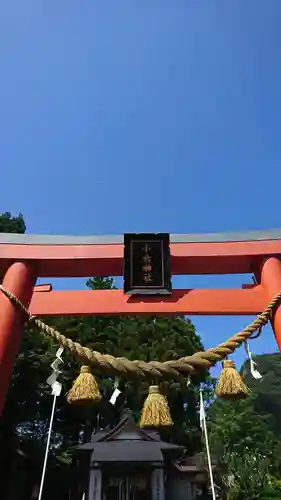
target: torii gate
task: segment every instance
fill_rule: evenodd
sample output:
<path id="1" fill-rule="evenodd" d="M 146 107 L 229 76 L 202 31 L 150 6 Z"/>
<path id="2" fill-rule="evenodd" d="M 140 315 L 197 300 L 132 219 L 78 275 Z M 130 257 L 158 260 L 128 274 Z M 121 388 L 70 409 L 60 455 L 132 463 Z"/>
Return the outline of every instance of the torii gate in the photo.
<path id="1" fill-rule="evenodd" d="M 71 315 L 95 315 L 114 314 L 135 315 L 139 314 L 160 315 L 255 315 L 260 313 L 281 289 L 281 230 L 272 230 L 230 234 L 171 235 L 171 263 L 173 275 L 190 275 L 252 273 L 255 277 L 258 284 L 242 285 L 242 289 L 197 289 L 175 290 L 168 296 L 137 297 L 125 295 L 122 290 L 106 290 L 52 291 L 50 285 L 35 286 L 37 277 L 77 277 L 100 276 L 121 276 L 123 272 L 123 236 L 105 237 L 33 236 L 32 235 L 0 234 L 0 274 L 3 278 L 3 286 L 20 299 L 33 315 L 40 316 Z M 0 294 L 0 415 L 3 408 L 14 363 L 19 349 L 22 329 L 25 319 L 19 309 L 15 308 L 4 294 Z M 278 346 L 281 352 L 281 305 L 276 311 L 272 322 Z"/>

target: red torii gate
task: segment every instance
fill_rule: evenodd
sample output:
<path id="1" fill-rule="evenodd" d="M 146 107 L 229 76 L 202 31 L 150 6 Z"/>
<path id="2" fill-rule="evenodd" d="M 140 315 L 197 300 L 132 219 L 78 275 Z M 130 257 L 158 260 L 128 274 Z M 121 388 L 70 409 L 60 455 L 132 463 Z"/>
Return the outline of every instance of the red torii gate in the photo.
<path id="1" fill-rule="evenodd" d="M 0 234 L 0 276 L 4 277 L 2 285 L 20 299 L 33 315 L 42 316 L 67 315 L 139 314 L 160 315 L 255 315 L 260 313 L 281 289 L 281 230 L 272 230 L 230 234 L 188 235 L 171 235 L 171 263 L 173 275 L 190 275 L 251 273 L 256 277 L 257 285 L 242 285 L 242 289 L 197 289 L 175 290 L 168 296 L 137 297 L 125 295 L 122 290 L 105 290 L 53 291 L 49 285 L 34 286 L 38 277 L 52 277 L 122 276 L 123 272 L 123 236 L 103 237 L 35 236 L 30 235 Z M 13 306 L 5 294 L 0 294 L 0 415 L 3 408 L 14 362 L 19 349 L 22 329 L 25 319 L 20 310 Z M 277 309 L 272 322 L 278 346 L 281 352 L 281 306 Z"/>

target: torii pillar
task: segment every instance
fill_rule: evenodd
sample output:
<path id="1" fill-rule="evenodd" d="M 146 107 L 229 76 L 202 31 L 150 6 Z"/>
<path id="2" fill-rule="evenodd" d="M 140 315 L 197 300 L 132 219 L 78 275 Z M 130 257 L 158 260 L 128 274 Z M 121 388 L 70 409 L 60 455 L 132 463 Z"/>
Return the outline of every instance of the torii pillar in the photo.
<path id="1" fill-rule="evenodd" d="M 8 298 L 0 290 L 0 415 L 2 413 L 9 384 L 12 375 L 14 363 L 16 359 L 19 350 L 22 330 L 26 319 L 23 313 L 18 307 L 14 306 Z M 6 272 L 2 283 L 3 287 L 7 289 L 20 299 L 24 305 L 28 308 L 32 297 L 33 289 L 35 283 L 35 279 L 30 266 L 23 262 L 16 262 L 11 265 Z"/>
<path id="2" fill-rule="evenodd" d="M 267 296 L 268 302 L 272 300 L 281 290 L 281 260 L 275 257 L 272 257 L 265 260 L 262 266 L 261 271 L 261 284 L 264 289 Z M 278 345 L 279 351 L 281 351 L 281 306 L 276 308 L 276 309 L 272 319 L 272 325 L 275 335 L 276 341 Z"/>

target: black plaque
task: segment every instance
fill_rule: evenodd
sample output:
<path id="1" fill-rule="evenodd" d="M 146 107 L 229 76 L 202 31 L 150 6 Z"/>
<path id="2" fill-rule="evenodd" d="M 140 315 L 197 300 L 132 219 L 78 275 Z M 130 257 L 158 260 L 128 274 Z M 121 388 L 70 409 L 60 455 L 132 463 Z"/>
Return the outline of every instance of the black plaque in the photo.
<path id="1" fill-rule="evenodd" d="M 171 285 L 170 254 L 169 234 L 126 234 L 124 237 L 124 292 L 130 294 L 152 295 L 165 294 L 170 294 L 172 290 Z"/>

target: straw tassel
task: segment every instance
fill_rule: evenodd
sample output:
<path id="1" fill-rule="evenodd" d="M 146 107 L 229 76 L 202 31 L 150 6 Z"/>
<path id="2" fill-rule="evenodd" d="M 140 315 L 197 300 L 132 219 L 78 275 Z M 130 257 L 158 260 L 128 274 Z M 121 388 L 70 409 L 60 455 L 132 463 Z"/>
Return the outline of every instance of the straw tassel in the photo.
<path id="1" fill-rule="evenodd" d="M 149 393 L 144 403 L 141 415 L 140 423 L 140 427 L 164 427 L 174 425 L 171 417 L 167 399 L 164 395 L 160 393 L 159 387 L 155 385 L 149 387 Z"/>
<path id="2" fill-rule="evenodd" d="M 91 404 L 97 402 L 101 400 L 101 396 L 98 385 L 97 381 L 93 375 L 89 366 L 82 366 L 79 374 L 77 378 L 73 383 L 72 387 L 67 395 L 67 402 L 71 404 Z"/>
<path id="3" fill-rule="evenodd" d="M 236 370 L 234 362 L 231 360 L 226 360 L 222 362 L 223 368 L 219 379 L 216 388 L 216 396 L 223 398 L 230 398 L 237 399 L 246 397 L 250 393 L 249 389 L 244 382 L 239 372 Z"/>

